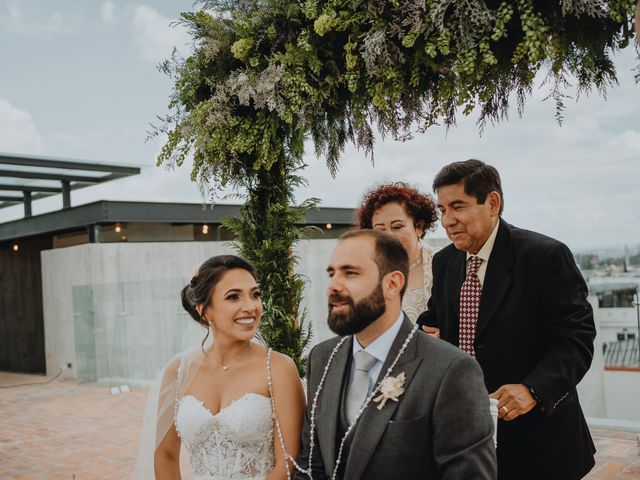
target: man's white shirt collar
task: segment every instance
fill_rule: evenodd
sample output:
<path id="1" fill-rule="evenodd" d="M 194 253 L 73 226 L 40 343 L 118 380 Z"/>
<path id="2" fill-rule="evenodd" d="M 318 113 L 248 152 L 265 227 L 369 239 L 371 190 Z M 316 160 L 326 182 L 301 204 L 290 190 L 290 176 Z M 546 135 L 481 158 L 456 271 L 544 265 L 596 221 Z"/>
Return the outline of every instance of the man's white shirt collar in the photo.
<path id="1" fill-rule="evenodd" d="M 476 256 L 485 262 L 488 262 L 491 253 L 494 245 L 500 223 L 499 219 L 491 234 L 479 251 L 475 255 L 469 252 L 466 252 L 466 259 L 469 260 L 472 256 Z"/>
<path id="2" fill-rule="evenodd" d="M 360 345 L 355 335 L 353 337 L 353 354 L 361 350 L 365 350 L 383 364 L 402 325 L 405 313 L 401 312 L 398 318 L 392 326 L 365 348 Z"/>

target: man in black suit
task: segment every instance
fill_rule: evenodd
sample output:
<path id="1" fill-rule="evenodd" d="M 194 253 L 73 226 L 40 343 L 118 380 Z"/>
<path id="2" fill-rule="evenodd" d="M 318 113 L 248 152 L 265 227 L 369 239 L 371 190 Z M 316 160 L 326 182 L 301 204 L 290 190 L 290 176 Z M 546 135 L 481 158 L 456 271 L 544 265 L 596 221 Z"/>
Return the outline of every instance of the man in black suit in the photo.
<path id="1" fill-rule="evenodd" d="M 499 174 L 495 168 L 476 159 L 446 165 L 435 178 L 433 187 L 437 195 L 442 224 L 453 243 L 436 254 L 433 260 L 433 288 L 427 311 L 419 317 L 418 322 L 428 332 L 439 332 L 441 338 L 461 348 L 476 358 L 483 371 L 487 390 L 498 400 L 499 418 L 497 446 L 499 480 L 538 479 L 571 480 L 581 478 L 593 467 L 595 449 L 578 400 L 576 386 L 590 367 L 595 333 L 592 309 L 587 301 L 587 288 L 570 251 L 564 244 L 543 235 L 515 227 L 502 220 L 503 198 Z"/>

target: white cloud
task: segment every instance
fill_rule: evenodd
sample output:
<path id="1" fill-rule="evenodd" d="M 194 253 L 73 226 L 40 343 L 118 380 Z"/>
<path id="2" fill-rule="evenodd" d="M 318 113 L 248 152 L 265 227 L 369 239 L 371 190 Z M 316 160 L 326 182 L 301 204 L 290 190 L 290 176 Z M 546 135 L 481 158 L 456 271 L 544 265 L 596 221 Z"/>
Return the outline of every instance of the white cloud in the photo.
<path id="1" fill-rule="evenodd" d="M 101 9 L 101 16 L 104 23 L 109 27 L 113 27 L 117 21 L 117 18 L 115 12 L 115 6 L 113 2 L 108 0 L 102 2 Z"/>
<path id="2" fill-rule="evenodd" d="M 174 47 L 184 53 L 191 38 L 181 25 L 170 25 L 174 20 L 165 17 L 156 10 L 151 7 L 144 5 L 138 5 L 134 10 L 131 25 L 135 43 L 139 51 L 141 58 L 150 62 L 157 63 L 169 57 Z"/>
<path id="3" fill-rule="evenodd" d="M 81 154 L 81 152 L 91 152 L 93 146 L 107 141 L 105 133 L 100 133 L 96 132 L 79 134 L 63 132 L 52 133 L 49 138 L 56 141 L 58 148 L 60 148 L 64 151 L 69 150 L 75 152 L 75 155 Z M 84 154 L 89 156 L 89 153 Z"/>
<path id="4" fill-rule="evenodd" d="M 640 155 L 640 131 L 627 130 L 619 136 L 620 144 L 615 147 L 626 149 L 631 153 L 635 153 L 636 155 Z"/>
<path id="5" fill-rule="evenodd" d="M 6 100 L 0 98 L 0 151 L 8 153 L 42 153 L 44 149 L 42 145 L 41 137 L 36 126 L 33 121 L 30 113 L 13 106 Z"/>
<path id="6" fill-rule="evenodd" d="M 0 28 L 22 34 L 63 33 L 68 33 L 65 23 L 64 18 L 60 13 L 56 12 L 51 13 L 48 17 L 42 20 L 35 20 L 24 16 L 21 9 L 16 2 L 6 2 L 6 13 L 0 16 Z"/>

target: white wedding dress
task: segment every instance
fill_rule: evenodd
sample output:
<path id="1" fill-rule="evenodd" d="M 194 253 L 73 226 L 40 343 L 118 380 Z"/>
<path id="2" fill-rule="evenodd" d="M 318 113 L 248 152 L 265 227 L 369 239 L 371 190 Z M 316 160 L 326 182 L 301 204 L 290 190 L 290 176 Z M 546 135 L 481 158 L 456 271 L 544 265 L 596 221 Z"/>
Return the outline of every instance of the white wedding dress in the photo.
<path id="1" fill-rule="evenodd" d="M 191 395 L 185 395 L 177 403 L 175 415 L 176 429 L 189 454 L 194 480 L 264 480 L 274 467 L 275 461 L 273 439 L 273 418 L 271 398 L 257 393 L 247 393 L 214 415 L 204 406 L 203 402 Z"/>

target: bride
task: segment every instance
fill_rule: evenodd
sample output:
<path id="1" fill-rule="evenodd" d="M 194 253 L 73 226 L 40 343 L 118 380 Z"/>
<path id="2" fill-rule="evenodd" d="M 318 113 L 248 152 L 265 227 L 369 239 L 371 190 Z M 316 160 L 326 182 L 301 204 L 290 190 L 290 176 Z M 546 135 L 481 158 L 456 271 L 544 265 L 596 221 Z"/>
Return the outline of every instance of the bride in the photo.
<path id="1" fill-rule="evenodd" d="M 165 367 L 158 395 L 156 430 L 153 469 L 157 480 L 180 479 L 180 449 L 183 442 L 190 459 L 194 480 L 272 480 L 289 478 L 293 467 L 285 459 L 284 451 L 295 457 L 299 451 L 300 431 L 305 405 L 305 398 L 295 365 L 289 357 L 262 347 L 252 342 L 261 319 L 263 307 L 254 267 L 245 260 L 234 255 L 219 255 L 206 261 L 182 292 L 182 304 L 195 321 L 207 327 L 215 338 L 212 345 L 179 355 Z"/>

